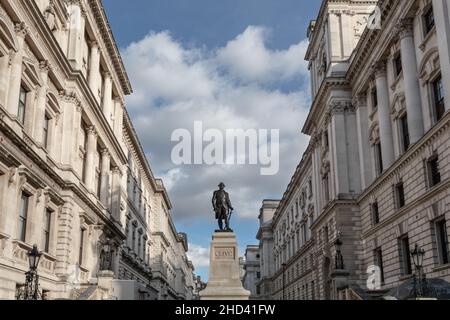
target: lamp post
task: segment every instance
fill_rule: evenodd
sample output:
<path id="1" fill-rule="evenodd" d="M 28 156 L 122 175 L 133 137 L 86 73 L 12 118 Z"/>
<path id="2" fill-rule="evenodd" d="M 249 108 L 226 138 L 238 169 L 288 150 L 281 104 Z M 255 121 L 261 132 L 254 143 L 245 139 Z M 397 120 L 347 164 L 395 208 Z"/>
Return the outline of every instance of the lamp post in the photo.
<path id="1" fill-rule="evenodd" d="M 41 295 L 39 289 L 39 276 L 37 270 L 42 254 L 38 249 L 37 245 L 34 245 L 32 249 L 28 254 L 29 264 L 29 271 L 25 273 L 26 280 L 25 281 L 24 293 L 23 300 L 37 300 L 41 299 Z"/>
<path id="2" fill-rule="evenodd" d="M 425 250 L 416 244 L 414 250 L 411 250 L 411 255 L 416 271 L 414 275 L 414 292 L 415 298 L 425 296 L 426 277 L 423 271 L 423 262 L 425 254 Z"/>
<path id="3" fill-rule="evenodd" d="M 282 266 L 282 290 L 283 300 L 285 300 L 285 275 L 286 267 L 286 263 L 283 263 Z"/>

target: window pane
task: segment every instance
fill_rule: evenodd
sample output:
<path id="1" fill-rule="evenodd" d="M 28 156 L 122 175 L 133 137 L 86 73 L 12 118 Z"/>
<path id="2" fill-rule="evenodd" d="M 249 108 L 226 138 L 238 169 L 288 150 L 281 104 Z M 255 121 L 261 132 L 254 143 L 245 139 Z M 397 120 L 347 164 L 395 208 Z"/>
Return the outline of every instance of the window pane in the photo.
<path id="1" fill-rule="evenodd" d="M 44 224 L 44 251 L 48 253 L 49 251 L 50 241 L 50 237 L 51 223 L 52 211 L 49 209 L 47 209 L 46 212 Z"/>
<path id="2" fill-rule="evenodd" d="M 382 152 L 381 145 L 382 144 L 378 143 L 374 145 L 375 155 L 375 160 L 376 170 L 378 175 L 381 175 L 384 169 L 383 166 Z"/>
<path id="3" fill-rule="evenodd" d="M 408 124 L 408 120 L 407 115 L 404 115 L 400 120 L 402 137 L 403 147 L 403 151 L 407 151 L 410 145 L 410 141 Z"/>
<path id="4" fill-rule="evenodd" d="M 403 183 L 401 183 L 396 186 L 396 191 L 397 201 L 398 209 L 399 209 L 405 206 L 405 199 L 404 188 Z"/>
<path id="5" fill-rule="evenodd" d="M 376 202 L 372 204 L 372 210 L 373 224 L 375 225 L 379 223 L 380 222 L 379 213 L 378 203 Z"/>
<path id="6" fill-rule="evenodd" d="M 430 7 L 424 16 L 425 28 L 425 34 L 427 34 L 432 30 L 435 25 L 435 21 L 433 7 Z"/>
<path id="7" fill-rule="evenodd" d="M 43 144 L 46 149 L 48 146 L 48 138 L 49 126 L 50 118 L 46 115 L 44 120 L 43 131 Z"/>
<path id="8" fill-rule="evenodd" d="M 18 238 L 19 240 L 25 242 L 26 238 L 26 231 L 27 219 L 28 207 L 29 197 L 26 193 L 22 193 L 20 206 L 19 211 L 19 219 Z"/>
<path id="9" fill-rule="evenodd" d="M 400 238 L 400 251 L 401 257 L 400 255 L 402 271 L 404 275 L 408 275 L 412 273 L 411 260 L 410 249 L 408 236 L 403 236 L 405 237 Z"/>
<path id="10" fill-rule="evenodd" d="M 20 123 L 24 124 L 25 122 L 25 114 L 26 102 L 27 92 L 24 87 L 21 87 L 20 92 L 19 98 L 19 102 L 17 118 Z"/>
<path id="11" fill-rule="evenodd" d="M 445 112 L 444 97 L 444 92 L 443 88 L 442 77 L 440 76 L 433 84 L 434 95 L 435 99 L 435 106 L 436 120 L 439 121 L 443 116 Z"/>
<path id="12" fill-rule="evenodd" d="M 394 65 L 396 73 L 396 76 L 399 76 L 401 74 L 402 70 L 402 61 L 401 56 L 399 53 L 394 60 Z"/>
<path id="13" fill-rule="evenodd" d="M 435 157 L 428 162 L 428 172 L 429 176 L 430 186 L 431 187 L 435 186 L 441 182 L 441 175 L 439 169 L 439 162 L 438 157 Z"/>
<path id="14" fill-rule="evenodd" d="M 446 221 L 444 220 L 443 220 L 436 223 L 437 238 L 438 244 L 440 263 L 443 264 L 448 264 L 449 262 L 448 242 L 447 237 Z"/>
<path id="15" fill-rule="evenodd" d="M 381 248 L 379 248 L 375 250 L 375 265 L 379 267 L 380 271 L 380 275 L 381 281 L 383 284 L 385 281 L 384 272 L 383 261 L 382 252 Z"/>
<path id="16" fill-rule="evenodd" d="M 83 258 L 84 244 L 84 240 L 85 230 L 84 229 L 80 229 L 80 236 L 79 259 L 79 265 L 81 266 L 83 263 Z"/>

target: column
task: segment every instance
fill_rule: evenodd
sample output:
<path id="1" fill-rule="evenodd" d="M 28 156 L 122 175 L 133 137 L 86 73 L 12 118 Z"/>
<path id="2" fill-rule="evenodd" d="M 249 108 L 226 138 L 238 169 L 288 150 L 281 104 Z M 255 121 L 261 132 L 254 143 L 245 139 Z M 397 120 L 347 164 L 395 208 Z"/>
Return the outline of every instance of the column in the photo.
<path id="1" fill-rule="evenodd" d="M 419 81 L 418 76 L 417 63 L 413 33 L 413 23 L 412 19 L 403 19 L 399 25 L 400 29 L 401 49 L 401 54 L 403 74 L 406 105 L 407 112 L 408 126 L 411 144 L 413 144 L 422 138 L 424 134 L 424 129 Z"/>
<path id="2" fill-rule="evenodd" d="M 98 87 L 99 82 L 100 64 L 100 52 L 98 44 L 96 41 L 92 41 L 90 45 L 91 51 L 90 59 L 89 72 L 89 85 L 97 101 L 99 100 Z"/>
<path id="3" fill-rule="evenodd" d="M 13 199 L 18 199 L 19 195 L 19 190 L 20 178 L 17 172 L 17 168 L 13 167 L 8 169 L 4 174 L 0 176 L 0 232 L 4 233 L 14 238 L 15 236 L 13 233 L 15 229 L 16 221 L 16 215 L 18 212 L 18 200 L 13 202 Z"/>
<path id="4" fill-rule="evenodd" d="M 449 100 L 450 92 L 450 18 L 449 20 L 450 12 L 450 5 L 448 0 L 433 0 L 432 2 L 433 4 L 437 35 L 441 69 L 442 71 L 442 78 L 446 100 L 445 106 L 446 110 L 450 110 L 450 104 Z"/>
<path id="5" fill-rule="evenodd" d="M 371 184 L 373 180 L 371 166 L 371 161 L 369 143 L 369 130 L 367 100 L 367 96 L 363 95 L 359 95 L 356 100 L 356 119 L 358 143 L 359 157 L 361 177 L 361 186 L 363 191 Z"/>
<path id="6" fill-rule="evenodd" d="M 69 35 L 68 58 L 71 63 L 73 68 L 77 70 L 81 70 L 83 66 L 83 45 L 85 38 L 85 12 L 81 1 L 68 1 L 69 3 L 68 7 L 69 17 Z"/>
<path id="7" fill-rule="evenodd" d="M 25 42 L 25 38 L 28 33 L 28 29 L 23 22 L 21 23 L 17 23 L 15 27 L 17 38 L 18 45 L 17 52 L 13 54 L 11 65 L 11 72 L 9 86 L 8 100 L 7 104 L 7 108 L 9 112 L 13 117 L 17 116 L 19 100 L 20 92 L 22 77 L 22 72 L 23 54 Z"/>
<path id="8" fill-rule="evenodd" d="M 60 136 L 60 140 L 54 149 L 56 158 L 60 160 L 63 165 L 75 168 L 80 161 L 79 154 L 79 142 L 82 108 L 79 100 L 74 93 L 64 92 L 60 96 L 62 102 L 61 109 L 65 111 L 61 115 L 59 121 L 60 122 L 58 135 Z"/>
<path id="9" fill-rule="evenodd" d="M 3 55 L 5 56 L 0 57 L 0 104 L 6 108 L 7 106 L 7 94 L 9 85 L 10 73 L 10 54 Z"/>
<path id="10" fill-rule="evenodd" d="M 123 133 L 122 128 L 123 130 L 123 104 L 120 98 L 116 98 L 118 99 L 115 99 L 115 114 L 114 119 L 115 117 L 114 126 L 114 131 L 117 138 L 120 144 L 122 144 L 122 139 Z"/>
<path id="11" fill-rule="evenodd" d="M 331 141 L 330 149 L 332 157 L 331 161 L 334 172 L 333 176 L 335 180 L 334 182 L 336 190 L 336 197 L 340 194 L 346 194 L 350 192 L 350 183 L 349 176 L 351 168 L 349 168 L 349 141 L 347 141 L 348 132 L 346 126 L 347 119 L 346 114 L 348 109 L 345 102 L 336 102 L 332 104 L 330 112 L 331 114 L 331 129 L 329 132 L 329 137 Z"/>
<path id="12" fill-rule="evenodd" d="M 381 61 L 374 66 L 375 71 L 376 85 L 377 89 L 378 111 L 381 144 L 383 163 L 383 168 L 385 169 L 389 168 L 394 161 L 393 133 L 391 119 L 391 111 L 389 99 L 389 92 L 386 69 L 386 61 Z"/>
<path id="13" fill-rule="evenodd" d="M 110 207 L 110 196 L 109 192 L 110 186 L 109 187 L 110 171 L 110 155 L 107 149 L 103 149 L 101 153 L 101 193 L 100 197 L 101 201 L 105 207 L 109 209 Z"/>
<path id="14" fill-rule="evenodd" d="M 97 133 L 94 127 L 90 126 L 87 131 L 88 136 L 87 137 L 86 164 L 85 173 L 86 171 L 86 179 L 85 183 L 88 190 L 94 192 L 95 180 L 95 155 L 97 148 Z"/>
<path id="15" fill-rule="evenodd" d="M 112 185 L 111 206 L 111 214 L 113 218 L 116 222 L 120 223 L 120 213 L 121 191 L 121 172 L 119 167 L 114 167 L 112 171 Z"/>
<path id="16" fill-rule="evenodd" d="M 112 94 L 112 80 L 111 75 L 109 72 L 105 72 L 104 75 L 104 85 L 103 104 L 102 106 L 103 112 L 107 120 L 110 125 L 112 124 L 111 114 Z"/>
<path id="17" fill-rule="evenodd" d="M 44 140 L 43 133 L 43 128 L 45 119 L 45 115 L 47 100 L 48 78 L 48 73 L 50 69 L 50 65 L 48 61 L 41 61 L 40 64 L 40 72 L 42 80 L 42 84 L 39 88 L 37 92 L 37 98 L 35 112 L 35 117 L 33 127 L 34 125 L 33 135 L 35 139 L 39 144 L 43 144 Z"/>

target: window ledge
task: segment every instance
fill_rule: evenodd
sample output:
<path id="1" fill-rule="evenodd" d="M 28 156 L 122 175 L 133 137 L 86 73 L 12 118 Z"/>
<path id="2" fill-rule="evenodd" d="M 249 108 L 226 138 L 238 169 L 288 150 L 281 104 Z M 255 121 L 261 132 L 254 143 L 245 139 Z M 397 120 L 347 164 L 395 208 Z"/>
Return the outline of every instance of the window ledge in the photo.
<path id="1" fill-rule="evenodd" d="M 424 51 L 428 43 L 432 37 L 432 36 L 436 34 L 436 26 L 434 26 L 424 37 L 424 38 L 422 42 L 419 46 L 419 48 L 423 51 Z"/>
<path id="2" fill-rule="evenodd" d="M 445 271 L 450 269 L 450 263 L 448 263 L 444 265 L 441 265 L 432 269 L 432 272 L 436 272 Z"/>
<path id="3" fill-rule="evenodd" d="M 394 91 L 397 87 L 401 79 L 403 79 L 403 71 L 398 74 L 399 75 L 394 75 L 394 79 L 395 78 L 391 86 L 391 90 Z"/>

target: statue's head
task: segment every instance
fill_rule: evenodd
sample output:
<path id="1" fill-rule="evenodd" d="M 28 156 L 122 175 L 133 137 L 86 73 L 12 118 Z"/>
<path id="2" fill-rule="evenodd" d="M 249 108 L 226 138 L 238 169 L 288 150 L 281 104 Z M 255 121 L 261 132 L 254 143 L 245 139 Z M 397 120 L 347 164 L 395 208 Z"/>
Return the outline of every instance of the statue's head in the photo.
<path id="1" fill-rule="evenodd" d="M 218 186 L 221 190 L 225 188 L 225 185 L 222 181 Z"/>

